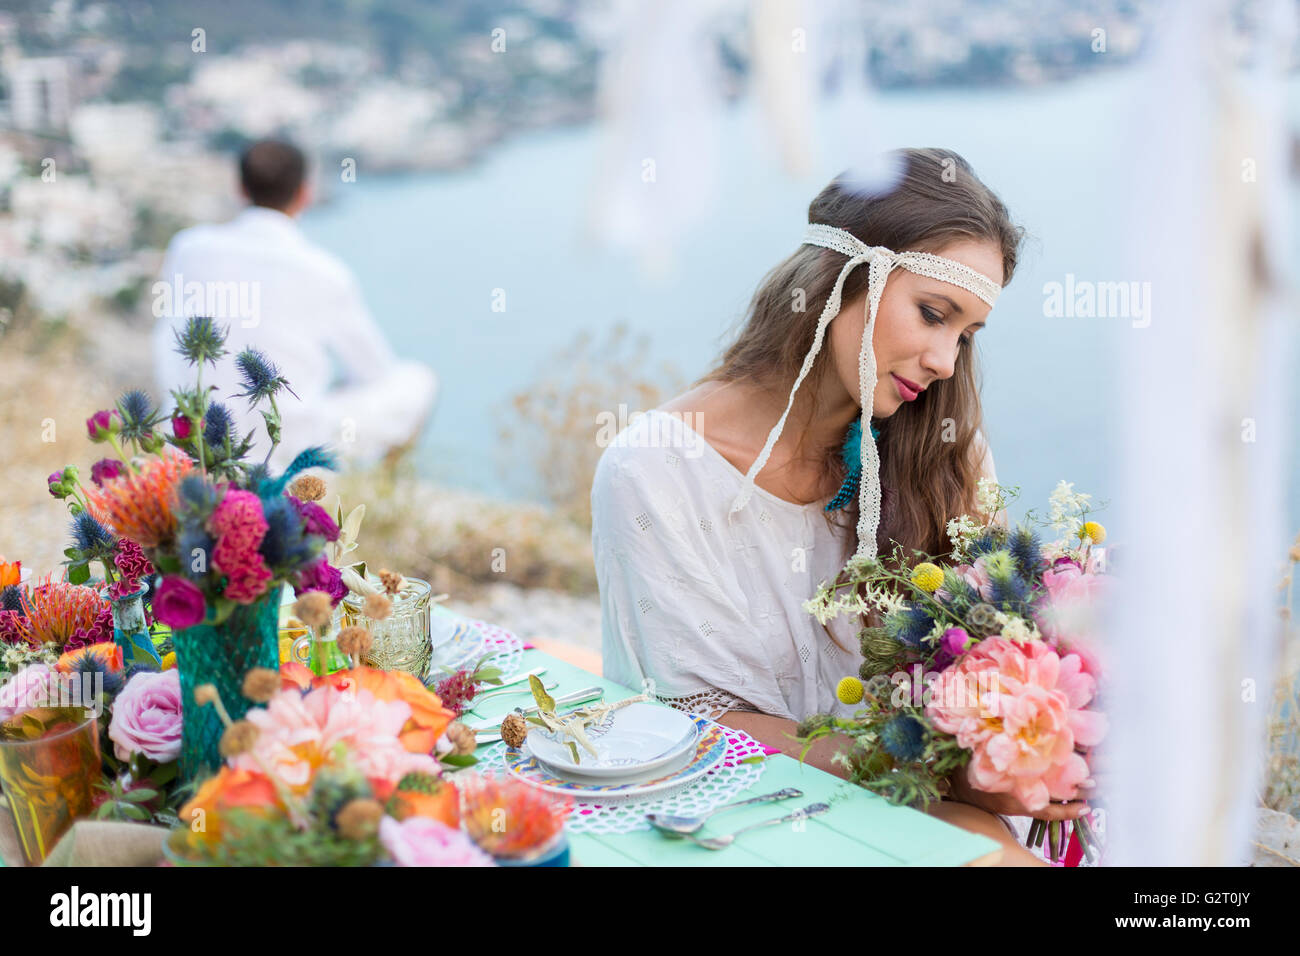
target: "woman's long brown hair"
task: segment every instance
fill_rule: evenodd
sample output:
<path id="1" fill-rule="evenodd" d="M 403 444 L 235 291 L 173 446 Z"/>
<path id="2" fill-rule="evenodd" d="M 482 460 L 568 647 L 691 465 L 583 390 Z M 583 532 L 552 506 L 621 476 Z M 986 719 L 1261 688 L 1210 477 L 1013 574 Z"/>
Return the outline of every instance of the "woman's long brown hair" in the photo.
<path id="1" fill-rule="evenodd" d="M 876 422 L 881 463 L 882 511 L 876 549 L 883 557 L 892 550 L 892 542 L 939 557 L 951 553 L 945 527 L 951 518 L 973 511 L 981 458 L 973 440 L 983 427 L 976 362 L 970 346 L 962 344 L 952 377 L 933 382 L 916 401 L 904 403 L 894 415 Z M 994 241 L 1002 251 L 1005 286 L 1014 271 L 1024 230 L 1013 224 L 1003 203 L 978 179 L 965 159 L 948 149 L 930 148 L 895 150 L 902 172 L 901 180 L 886 193 L 865 194 L 846 172 L 837 177 L 810 203 L 808 221 L 845 229 L 868 245 L 935 253 L 956 240 Z M 803 244 L 764 278 L 751 301 L 742 327 L 715 367 L 695 383 L 748 381 L 787 394 L 812 343 L 816 323 L 845 260 L 841 253 Z M 822 349 L 801 389 L 816 397 L 823 375 L 834 374 L 829 347 Z M 841 300 L 848 304 L 866 293 L 868 269 L 854 269 L 845 282 Z M 845 469 L 838 447 L 824 450 L 826 470 L 842 482 Z M 848 509 L 833 514 L 856 529 L 857 500 Z M 857 550 L 854 530 L 849 553 Z"/>

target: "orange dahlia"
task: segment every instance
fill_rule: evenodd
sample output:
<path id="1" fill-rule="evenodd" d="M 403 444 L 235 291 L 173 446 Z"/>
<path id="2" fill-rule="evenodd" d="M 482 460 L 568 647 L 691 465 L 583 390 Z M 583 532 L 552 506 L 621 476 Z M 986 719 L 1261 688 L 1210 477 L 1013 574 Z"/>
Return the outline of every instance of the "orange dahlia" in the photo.
<path id="1" fill-rule="evenodd" d="M 102 488 L 83 488 L 92 510 L 107 521 L 119 536 L 130 538 L 146 549 L 158 547 L 174 538 L 177 526 L 175 511 L 178 483 L 194 466 L 189 458 L 176 452 L 168 451 L 143 463 L 138 472 L 126 471 L 117 478 L 104 481 Z"/>

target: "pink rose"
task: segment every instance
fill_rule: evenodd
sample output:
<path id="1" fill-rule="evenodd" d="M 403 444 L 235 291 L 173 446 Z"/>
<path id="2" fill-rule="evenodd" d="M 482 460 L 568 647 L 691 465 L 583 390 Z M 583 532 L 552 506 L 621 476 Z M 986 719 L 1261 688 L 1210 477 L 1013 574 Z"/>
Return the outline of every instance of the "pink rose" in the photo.
<path id="1" fill-rule="evenodd" d="M 52 699 L 52 690 L 59 678 L 45 663 L 34 663 L 16 673 L 0 690 L 0 721 L 6 721 L 17 715 L 37 707 L 48 706 Z"/>
<path id="2" fill-rule="evenodd" d="M 380 820 L 379 834 L 381 842 L 398 866 L 408 867 L 493 866 L 495 862 L 475 844 L 465 832 L 428 818 L 413 816 L 400 823 L 391 817 L 386 816 Z"/>
<path id="3" fill-rule="evenodd" d="M 179 758 L 182 739 L 182 709 L 179 670 L 172 669 L 161 672 L 142 671 L 133 676 L 115 700 L 108 735 L 114 743 L 115 754 L 119 760 L 125 761 L 138 752 L 154 762 L 164 763 Z"/>
<path id="4" fill-rule="evenodd" d="M 188 416 L 178 414 L 172 418 L 171 422 L 173 434 L 176 439 L 183 441 L 190 437 L 192 427 L 191 422 Z"/>
<path id="5" fill-rule="evenodd" d="M 206 613 L 206 603 L 203 595 L 199 588 L 185 578 L 174 576 L 167 576 L 161 581 L 152 603 L 154 616 L 158 620 L 178 631 L 196 626 L 204 620 Z"/>

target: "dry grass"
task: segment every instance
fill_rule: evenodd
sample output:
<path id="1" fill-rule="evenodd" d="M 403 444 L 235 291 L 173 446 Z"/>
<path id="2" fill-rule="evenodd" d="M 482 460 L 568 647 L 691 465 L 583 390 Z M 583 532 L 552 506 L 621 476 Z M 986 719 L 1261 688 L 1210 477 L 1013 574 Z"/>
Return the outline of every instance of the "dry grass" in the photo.
<path id="1" fill-rule="evenodd" d="M 502 466 L 517 465 L 520 456 L 531 466 L 544 494 L 560 515 L 587 529 L 591 527 L 590 496 L 593 475 L 604 446 L 599 439 L 610 429 L 601 427 L 602 415 L 617 421 L 621 404 L 629 414 L 655 407 L 665 395 L 680 391 L 681 377 L 669 364 L 649 369 L 641 357 L 649 340 L 644 336 L 632 337 L 625 323 L 616 324 L 602 340 L 584 332 L 546 365 L 553 371 L 511 398 L 512 423 L 501 429 L 501 445 L 513 458 Z"/>
<path id="2" fill-rule="evenodd" d="M 120 333 L 130 334 L 135 330 L 108 319 L 91 334 L 60 324 L 39 321 L 8 330 L 0 341 L 0 447 L 4 447 L 4 466 L 0 473 L 0 552 L 10 560 L 20 560 L 36 574 L 59 570 L 67 540 L 68 515 L 63 503 L 52 499 L 47 490 L 46 475 L 74 463 L 87 475 L 96 450 L 87 440 L 84 421 L 98 408 L 111 407 L 119 392 L 131 382 L 118 350 L 100 346 L 100 341 Z"/>

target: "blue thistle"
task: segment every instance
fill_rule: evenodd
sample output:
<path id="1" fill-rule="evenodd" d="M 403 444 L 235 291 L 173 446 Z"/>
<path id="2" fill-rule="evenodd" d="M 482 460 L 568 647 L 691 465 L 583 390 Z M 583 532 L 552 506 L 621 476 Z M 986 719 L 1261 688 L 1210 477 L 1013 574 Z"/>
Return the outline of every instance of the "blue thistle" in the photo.
<path id="1" fill-rule="evenodd" d="M 82 511 L 75 516 L 71 523 L 71 531 L 74 542 L 78 550 L 96 555 L 110 552 L 116 545 L 116 539 L 112 533 L 88 511 Z"/>
<path id="2" fill-rule="evenodd" d="M 1021 574 L 1028 578 L 1032 578 L 1037 572 L 1043 560 L 1039 537 L 1029 529 L 1021 527 L 1012 534 L 1008 548 L 1019 569 Z"/>
<path id="3" fill-rule="evenodd" d="M 93 653 L 88 650 L 74 657 L 71 663 L 69 673 L 80 674 L 83 688 L 88 680 L 93 682 L 95 674 L 102 674 L 103 690 L 107 696 L 114 696 L 124 687 L 126 678 L 130 675 L 124 673 L 114 673 L 106 667 L 105 663 Z"/>
<path id="4" fill-rule="evenodd" d="M 284 495 L 263 502 L 263 511 L 268 526 L 259 549 L 268 566 L 274 570 L 299 568 L 311 562 L 319 553 L 321 538 L 306 534 L 304 521 L 300 512 Z"/>
<path id="5" fill-rule="evenodd" d="M 223 448 L 229 436 L 233 421 L 229 411 L 221 402 L 213 402 L 206 410 L 204 421 L 204 441 L 210 447 L 216 449 Z"/>
<path id="6" fill-rule="evenodd" d="M 1018 610 L 1028 598 L 1029 592 L 1029 586 L 1018 573 L 1013 572 L 1009 577 L 991 580 L 990 603 L 1004 610 Z"/>
<path id="7" fill-rule="evenodd" d="M 189 511 L 206 516 L 214 509 L 218 501 L 217 489 L 198 474 L 190 474 L 181 479 L 178 488 L 178 495 L 182 511 Z"/>
<path id="8" fill-rule="evenodd" d="M 297 455 L 282 475 L 275 479 L 268 479 L 261 482 L 258 487 L 258 494 L 263 501 L 281 496 L 285 488 L 297 474 L 311 468 L 320 468 L 328 470 L 337 470 L 337 459 L 333 452 L 322 446 L 312 446 Z"/>
<path id="9" fill-rule="evenodd" d="M 923 607 L 910 605 L 905 609 L 891 614 L 886 621 L 886 634 L 900 643 L 912 649 L 921 649 L 923 638 L 934 628 L 934 621 Z"/>
<path id="10" fill-rule="evenodd" d="M 182 574 L 197 580 L 205 577 L 211 565 L 212 551 L 215 545 L 215 540 L 205 529 L 201 523 L 188 521 L 183 523 L 177 539 L 178 557 L 180 561 Z M 194 570 L 195 551 L 202 555 L 202 570 Z"/>
<path id="11" fill-rule="evenodd" d="M 20 585 L 7 585 L 0 594 L 0 610 L 11 611 L 22 617 L 26 614 L 22 601 L 22 591 Z"/>
<path id="12" fill-rule="evenodd" d="M 279 368 L 266 357 L 260 350 L 249 348 L 240 352 L 235 360 L 245 392 L 237 393 L 235 397 L 248 397 L 250 409 L 261 400 L 271 398 L 282 388 L 298 397 L 292 391 L 287 380 L 282 376 Z"/>
<path id="13" fill-rule="evenodd" d="M 139 441 L 148 436 L 158 419 L 158 407 L 148 393 L 140 389 L 133 389 L 125 392 L 118 398 L 117 407 L 122 420 L 121 433 L 126 439 Z"/>
<path id="14" fill-rule="evenodd" d="M 184 327 L 175 333 L 176 351 L 184 357 L 194 366 L 204 362 L 214 364 L 227 353 L 224 346 L 228 333 L 228 328 L 220 326 L 211 317 L 191 317 L 187 319 Z"/>
<path id="15" fill-rule="evenodd" d="M 1000 549 L 994 534 L 991 530 L 986 530 L 971 542 L 968 548 L 968 556 L 972 562 L 980 556 Z"/>
<path id="16" fill-rule="evenodd" d="M 883 725 L 880 734 L 881 743 L 885 750 L 899 762 L 908 763 L 920 760 L 924 753 L 926 740 L 926 731 L 924 725 L 914 717 L 908 714 L 898 714 Z"/>

